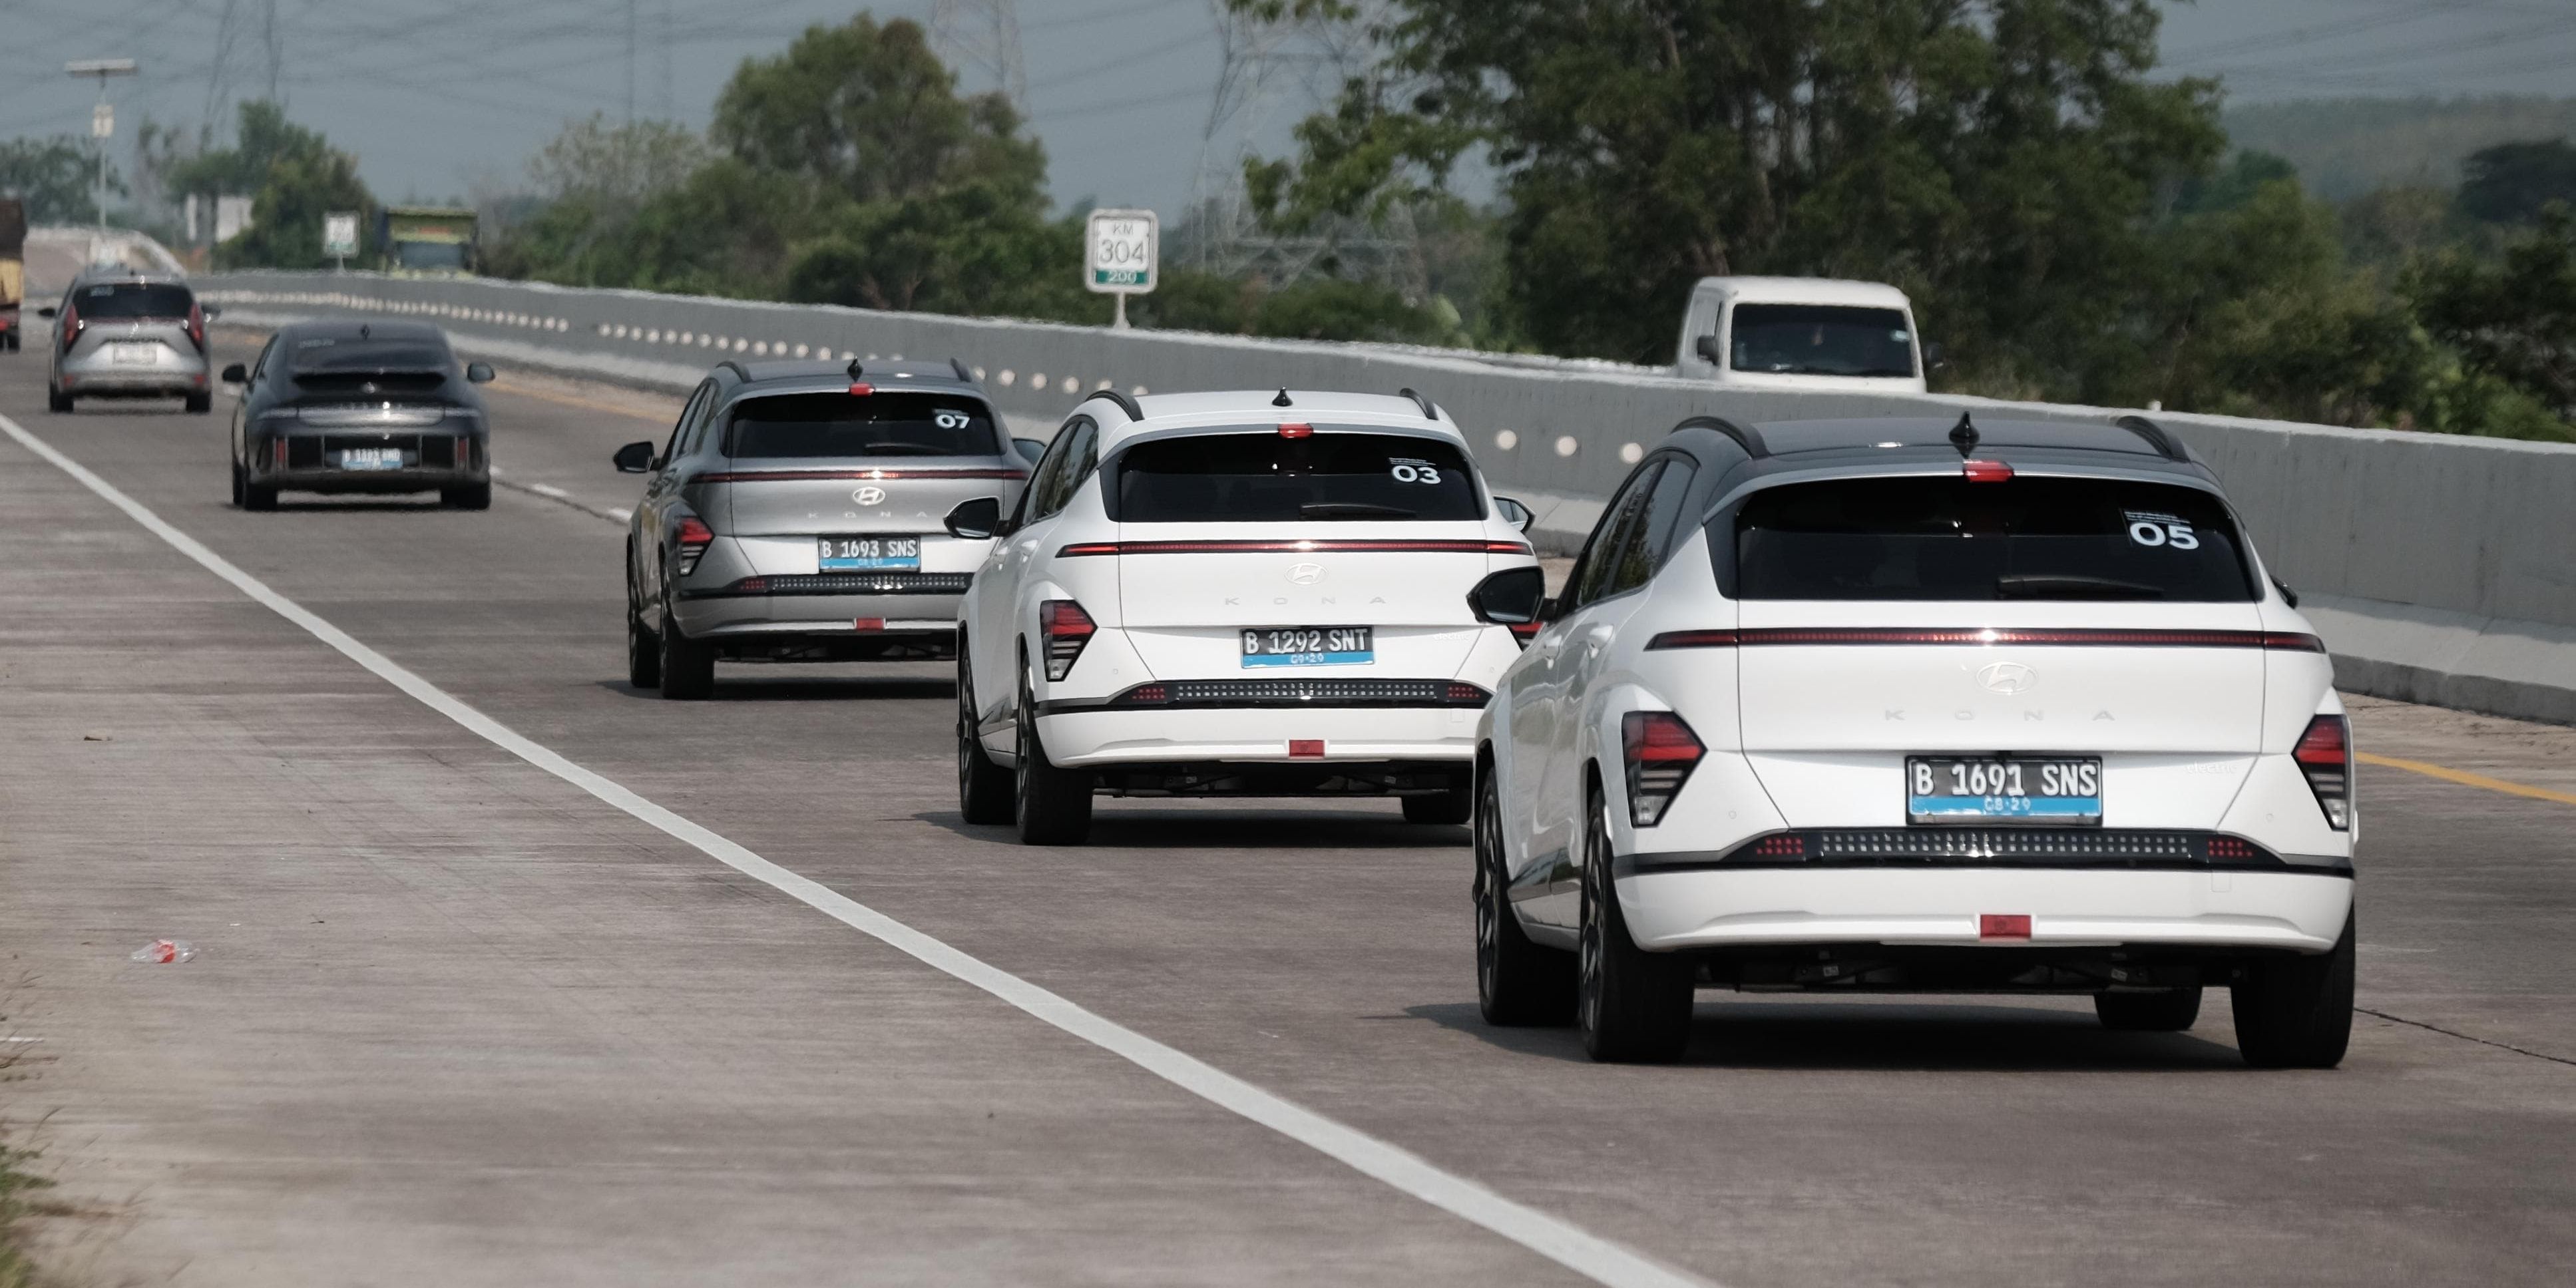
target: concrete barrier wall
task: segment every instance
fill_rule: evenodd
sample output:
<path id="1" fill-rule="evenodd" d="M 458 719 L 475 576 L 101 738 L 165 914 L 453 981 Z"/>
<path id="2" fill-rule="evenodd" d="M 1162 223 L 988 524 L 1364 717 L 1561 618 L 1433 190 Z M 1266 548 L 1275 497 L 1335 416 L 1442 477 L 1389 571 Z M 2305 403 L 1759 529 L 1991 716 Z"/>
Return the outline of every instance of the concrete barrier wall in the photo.
<path id="1" fill-rule="evenodd" d="M 233 306 L 239 319 L 394 311 L 440 323 L 466 348 L 564 370 L 682 389 L 722 358 L 838 354 L 959 360 L 978 371 L 1004 411 L 1022 424 L 1050 424 L 1093 388 L 1155 391 L 1290 386 L 1391 392 L 1409 386 L 1440 402 L 1468 431 L 1481 465 L 1500 490 L 1531 500 L 1557 542 L 1580 536 L 1635 458 L 1680 419 L 1702 413 L 1758 421 L 1844 416 L 1977 413 L 2069 421 L 2103 421 L 2125 410 L 1940 396 L 1874 396 L 1726 392 L 1649 367 L 1380 345 L 1297 342 L 736 301 L 486 280 L 260 272 L 206 278 L 207 299 Z M 2353 624 L 2349 674 L 2383 676 L 2370 687 L 2423 701 L 2436 692 L 2477 693 L 2476 708 L 2576 721 L 2576 617 L 2576 446 L 2157 413 L 2224 481 L 2274 572 Z M 2461 676 L 2459 634 L 2506 635 L 2530 645 L 2505 650 L 2527 674 Z M 2420 655 L 2428 623 L 2442 631 L 2449 662 Z M 2378 622 L 2390 623 L 2385 641 L 2360 642 Z M 2515 686 L 2558 690 L 2523 701 Z"/>

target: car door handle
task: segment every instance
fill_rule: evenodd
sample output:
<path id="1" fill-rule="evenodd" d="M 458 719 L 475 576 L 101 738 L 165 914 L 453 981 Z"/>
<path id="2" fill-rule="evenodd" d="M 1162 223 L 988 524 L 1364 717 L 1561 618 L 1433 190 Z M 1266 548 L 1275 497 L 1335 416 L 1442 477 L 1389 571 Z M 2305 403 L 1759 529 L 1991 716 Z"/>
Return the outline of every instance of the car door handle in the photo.
<path id="1" fill-rule="evenodd" d="M 1609 642 L 1615 633 L 1612 627 L 1605 625 L 1596 625 L 1585 630 L 1581 637 L 1587 655 L 1597 653 Z"/>

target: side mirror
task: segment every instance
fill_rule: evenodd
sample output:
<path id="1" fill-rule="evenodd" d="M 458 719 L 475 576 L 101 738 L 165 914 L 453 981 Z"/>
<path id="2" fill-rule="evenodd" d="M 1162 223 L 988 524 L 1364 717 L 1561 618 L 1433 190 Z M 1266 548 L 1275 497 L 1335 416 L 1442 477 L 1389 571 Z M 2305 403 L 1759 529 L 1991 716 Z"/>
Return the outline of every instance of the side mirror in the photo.
<path id="1" fill-rule="evenodd" d="M 946 530 L 954 537 L 969 540 L 987 539 L 995 536 L 1001 525 L 1001 503 L 998 497 L 980 497 L 961 502 L 948 513 L 943 522 Z"/>
<path id="2" fill-rule="evenodd" d="M 1545 606 L 1545 574 L 1538 567 L 1521 567 L 1495 572 L 1478 583 L 1468 596 L 1468 604 L 1477 621 L 1515 627 L 1531 626 L 1542 620 L 1542 611 Z"/>
<path id="3" fill-rule="evenodd" d="M 613 463 L 620 472 L 631 473 L 646 473 L 652 469 L 655 450 L 655 444 L 650 441 L 640 441 L 627 444 L 617 449 L 612 458 Z"/>
<path id="4" fill-rule="evenodd" d="M 1922 358 L 1926 372 L 1942 370 L 1946 367 L 1945 353 L 1942 345 L 1937 342 L 1927 342 L 1922 347 Z"/>
<path id="5" fill-rule="evenodd" d="M 1699 336 L 1695 343 L 1695 351 L 1700 358 L 1713 365 L 1724 366 L 1717 338 L 1714 334 Z"/>
<path id="6" fill-rule="evenodd" d="M 1535 515 L 1525 504 L 1515 499 L 1506 497 L 1494 497 L 1497 514 L 1516 530 L 1526 533 L 1534 521 Z"/>
<path id="7" fill-rule="evenodd" d="M 2299 603 L 2299 597 L 2295 590 L 2277 577 L 2271 578 L 2273 586 L 2277 589 L 2286 605 L 2295 609 Z"/>
<path id="8" fill-rule="evenodd" d="M 492 382 L 495 378 L 495 372 L 490 365 L 480 362 L 473 362 L 466 365 L 466 378 L 469 382 L 478 384 Z"/>
<path id="9" fill-rule="evenodd" d="M 223 311 L 220 305 L 201 305 L 201 316 L 209 320 L 219 317 Z"/>
<path id="10" fill-rule="evenodd" d="M 52 306 L 44 306 L 37 310 L 38 317 L 50 319 L 58 317 L 58 310 Z"/>
<path id="11" fill-rule="evenodd" d="M 247 372 L 243 363 L 232 363 L 223 368 L 219 377 L 222 383 L 237 385 L 247 384 Z"/>
<path id="12" fill-rule="evenodd" d="M 1046 443 L 1040 440 L 1025 438 L 1013 438 L 1012 445 L 1017 454 L 1033 466 L 1044 453 Z"/>

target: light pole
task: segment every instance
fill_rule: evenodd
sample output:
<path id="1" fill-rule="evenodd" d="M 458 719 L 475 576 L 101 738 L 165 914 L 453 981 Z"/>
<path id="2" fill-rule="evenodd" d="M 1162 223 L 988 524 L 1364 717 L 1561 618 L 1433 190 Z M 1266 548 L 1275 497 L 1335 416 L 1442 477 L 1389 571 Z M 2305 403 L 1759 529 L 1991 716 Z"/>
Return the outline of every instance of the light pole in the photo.
<path id="1" fill-rule="evenodd" d="M 96 166 L 97 229 L 103 234 L 105 230 L 106 174 L 108 139 L 113 135 L 113 109 L 107 97 L 107 85 L 109 77 L 135 75 L 139 69 L 134 59 L 73 60 L 65 65 L 67 74 L 77 77 L 97 77 L 99 84 L 99 97 L 93 113 L 92 133 L 97 151 Z"/>

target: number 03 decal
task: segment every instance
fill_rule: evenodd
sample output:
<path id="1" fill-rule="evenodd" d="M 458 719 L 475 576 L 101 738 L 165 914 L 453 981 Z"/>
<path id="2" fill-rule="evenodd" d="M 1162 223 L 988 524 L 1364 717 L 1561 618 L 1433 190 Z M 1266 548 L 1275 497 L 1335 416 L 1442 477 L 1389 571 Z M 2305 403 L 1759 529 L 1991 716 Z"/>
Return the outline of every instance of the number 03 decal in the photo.
<path id="1" fill-rule="evenodd" d="M 1398 483 L 1416 483 L 1435 485 L 1441 482 L 1440 474 L 1434 466 L 1404 463 L 1392 465 L 1391 475 Z"/>
<path id="2" fill-rule="evenodd" d="M 2129 524 L 2129 533 L 2135 543 L 2149 547 L 2169 546 L 2173 549 L 2187 551 L 2197 549 L 2200 543 L 2189 524 L 2177 522 L 2159 522 L 2139 520 Z"/>

